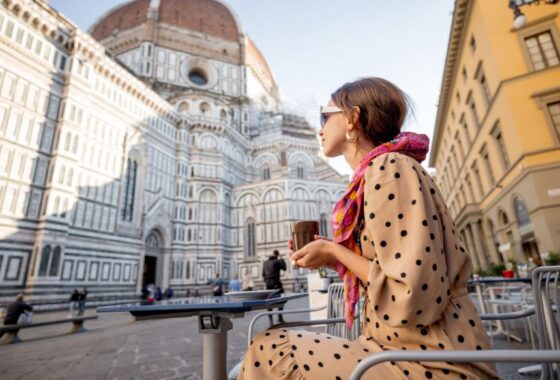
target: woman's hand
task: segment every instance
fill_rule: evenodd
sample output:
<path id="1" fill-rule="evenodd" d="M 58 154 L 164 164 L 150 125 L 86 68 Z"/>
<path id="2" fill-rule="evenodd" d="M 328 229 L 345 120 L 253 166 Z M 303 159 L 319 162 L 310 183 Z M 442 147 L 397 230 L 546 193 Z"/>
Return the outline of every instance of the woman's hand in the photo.
<path id="1" fill-rule="evenodd" d="M 299 250 L 293 253 L 293 242 L 291 239 L 289 243 L 290 253 L 290 258 L 297 266 L 309 269 L 316 269 L 322 266 L 330 265 L 334 259 L 334 252 L 336 244 L 327 238 L 315 234 L 313 242 L 309 243 Z"/>

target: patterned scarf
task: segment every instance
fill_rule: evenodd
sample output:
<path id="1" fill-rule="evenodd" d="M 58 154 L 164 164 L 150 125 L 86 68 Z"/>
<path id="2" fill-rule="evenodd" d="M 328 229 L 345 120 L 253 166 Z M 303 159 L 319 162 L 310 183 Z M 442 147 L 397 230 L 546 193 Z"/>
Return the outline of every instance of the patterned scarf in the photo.
<path id="1" fill-rule="evenodd" d="M 429 146 L 429 139 L 426 135 L 409 132 L 401 132 L 392 140 L 376 147 L 364 157 L 356 169 L 345 193 L 335 206 L 331 221 L 333 230 L 334 242 L 343 245 L 358 255 L 362 255 L 361 248 L 353 237 L 353 233 L 359 225 L 360 220 L 363 216 L 364 174 L 369 163 L 378 156 L 386 153 L 397 152 L 405 154 L 421 162 L 425 159 Z M 344 284 L 345 294 L 345 317 L 347 326 L 351 329 L 354 319 L 354 310 L 359 298 L 359 278 L 349 270 L 341 262 L 335 262 L 335 268 Z"/>

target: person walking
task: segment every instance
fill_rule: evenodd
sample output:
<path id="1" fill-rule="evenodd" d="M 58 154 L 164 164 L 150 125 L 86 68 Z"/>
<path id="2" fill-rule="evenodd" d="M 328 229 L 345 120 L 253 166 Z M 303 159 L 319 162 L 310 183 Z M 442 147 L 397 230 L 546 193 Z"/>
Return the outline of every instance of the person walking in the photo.
<path id="1" fill-rule="evenodd" d="M 80 316 L 84 314 L 85 308 L 85 303 L 88 293 L 87 289 L 88 288 L 84 287 L 82 292 L 80 294 L 79 292 L 78 307 L 79 311 L 78 312 L 78 316 Z"/>
<path id="2" fill-rule="evenodd" d="M 81 296 L 81 295 L 78 289 L 76 287 L 72 293 L 69 300 L 69 311 L 68 318 L 72 318 L 75 317 L 75 310 L 79 308 L 79 304 Z"/>
<path id="3" fill-rule="evenodd" d="M 286 271 L 286 264 L 284 260 L 279 257 L 279 251 L 274 249 L 272 257 L 271 255 L 268 260 L 263 263 L 262 275 L 266 286 L 266 290 L 272 290 L 276 289 L 279 290 L 279 293 L 284 293 L 283 285 L 280 279 L 282 270 Z M 282 314 L 278 314 L 278 323 L 284 323 L 284 320 Z M 269 319 L 271 326 L 273 323 L 273 319 L 271 315 L 269 315 Z M 279 311 L 283 310 L 283 305 L 279 307 Z M 273 309 L 267 309 L 270 311 Z"/>
<path id="4" fill-rule="evenodd" d="M 7 310 L 4 319 L 4 325 L 17 325 L 19 319 L 21 315 L 27 312 L 31 313 L 33 310 L 32 306 L 24 302 L 23 298 L 25 297 L 21 293 L 16 295 L 15 301 L 11 303 L 7 306 Z M 3 332 L 0 332 L 0 338 L 3 334 Z"/>
<path id="5" fill-rule="evenodd" d="M 254 282 L 252 277 L 247 268 L 245 268 L 243 273 L 242 284 L 242 290 L 245 291 L 252 291 L 254 288 Z"/>
<path id="6" fill-rule="evenodd" d="M 173 289 L 170 286 L 165 290 L 163 295 L 164 299 L 171 299 L 173 297 L 174 293 Z"/>
<path id="7" fill-rule="evenodd" d="M 213 296 L 222 296 L 223 294 L 223 288 L 225 284 L 225 281 L 221 278 L 219 273 L 216 273 L 215 278 L 211 281 Z"/>
<path id="8" fill-rule="evenodd" d="M 155 301 L 161 301 L 163 298 L 163 293 L 161 287 L 158 286 L 156 289 L 154 296 Z"/>

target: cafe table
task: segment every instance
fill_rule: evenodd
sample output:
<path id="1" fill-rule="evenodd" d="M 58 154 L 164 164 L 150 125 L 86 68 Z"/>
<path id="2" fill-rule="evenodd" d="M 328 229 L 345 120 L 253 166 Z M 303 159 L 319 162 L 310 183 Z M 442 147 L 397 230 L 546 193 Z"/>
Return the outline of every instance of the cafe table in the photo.
<path id="1" fill-rule="evenodd" d="M 250 311 L 281 306 L 287 302 L 299 298 L 306 297 L 307 293 L 294 294 L 274 295 L 265 299 L 237 299 L 227 295 L 216 297 L 211 296 L 182 298 L 151 303 L 137 303 L 97 307 L 97 313 L 122 312 L 129 312 L 137 321 L 157 319 L 198 317 L 198 332 L 203 335 L 203 380 L 227 380 L 227 332 L 232 329 L 231 319 L 244 317 L 245 313 Z"/>

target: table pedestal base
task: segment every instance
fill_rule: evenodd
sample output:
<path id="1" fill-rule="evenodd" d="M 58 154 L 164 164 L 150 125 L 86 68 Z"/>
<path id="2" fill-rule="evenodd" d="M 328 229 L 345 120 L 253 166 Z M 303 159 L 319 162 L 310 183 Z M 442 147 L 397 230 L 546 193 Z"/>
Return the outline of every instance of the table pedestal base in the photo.
<path id="1" fill-rule="evenodd" d="M 198 319 L 199 321 L 199 333 L 203 334 L 203 380 L 227 380 L 227 331 L 232 329 L 232 324 L 230 319 L 226 317 L 221 317 L 213 315 L 200 315 Z"/>

